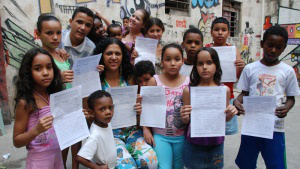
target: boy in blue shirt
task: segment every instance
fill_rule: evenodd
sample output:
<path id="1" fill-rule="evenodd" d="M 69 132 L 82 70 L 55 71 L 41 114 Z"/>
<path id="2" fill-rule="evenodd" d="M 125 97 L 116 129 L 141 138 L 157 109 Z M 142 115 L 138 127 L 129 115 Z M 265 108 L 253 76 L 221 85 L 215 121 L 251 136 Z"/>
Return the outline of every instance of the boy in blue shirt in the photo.
<path id="1" fill-rule="evenodd" d="M 278 169 L 286 169 L 285 152 L 284 120 L 284 119 L 291 108 L 294 106 L 295 100 L 294 96 L 299 95 L 299 87 L 295 73 L 292 67 L 280 61 L 279 57 L 286 47 L 288 39 L 288 33 L 283 27 L 277 26 L 272 26 L 264 32 L 263 39 L 260 44 L 263 49 L 264 56 L 261 60 L 247 65 L 244 69 L 236 88 L 242 89 L 242 93 L 234 100 L 234 104 L 239 111 L 239 113 L 243 113 L 244 109 L 242 105 L 243 101 L 243 96 L 276 96 L 277 106 L 275 111 L 276 117 L 273 139 L 268 139 L 244 135 L 241 136 L 241 143 L 238 155 L 235 161 L 239 168 L 244 169 L 255 169 L 259 152 L 261 153 L 267 168 Z M 282 102 L 285 94 L 287 98 L 285 103 Z"/>

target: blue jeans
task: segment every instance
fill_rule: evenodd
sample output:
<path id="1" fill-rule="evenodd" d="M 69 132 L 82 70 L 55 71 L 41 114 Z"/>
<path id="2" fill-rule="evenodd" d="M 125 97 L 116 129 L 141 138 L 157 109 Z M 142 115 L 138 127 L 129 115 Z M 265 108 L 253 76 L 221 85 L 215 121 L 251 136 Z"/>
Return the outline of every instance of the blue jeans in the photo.
<path id="1" fill-rule="evenodd" d="M 238 133 L 238 127 L 237 116 L 235 115 L 230 121 L 226 122 L 226 135 L 233 135 Z M 229 103 L 229 104 L 233 104 L 233 100 L 235 99 L 231 99 Z"/>
<path id="2" fill-rule="evenodd" d="M 154 139 L 156 146 L 154 146 L 154 149 L 156 153 L 158 160 L 159 165 L 159 169 L 183 169 L 182 154 L 183 147 L 185 138 L 184 136 L 165 136 L 158 134 L 154 133 Z"/>
<path id="3" fill-rule="evenodd" d="M 219 145 L 212 145 L 204 146 L 191 143 L 190 142 L 186 140 L 184 145 L 183 154 L 183 161 L 186 168 L 191 169 L 219 169 L 223 168 L 224 162 L 224 143 L 223 143 Z"/>

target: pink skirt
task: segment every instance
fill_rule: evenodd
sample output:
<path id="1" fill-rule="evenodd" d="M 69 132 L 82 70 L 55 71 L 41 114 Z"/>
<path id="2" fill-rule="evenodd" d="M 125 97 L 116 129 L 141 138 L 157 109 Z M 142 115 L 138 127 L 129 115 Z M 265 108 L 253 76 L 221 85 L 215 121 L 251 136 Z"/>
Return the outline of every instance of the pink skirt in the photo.
<path id="1" fill-rule="evenodd" d="M 53 149 L 55 150 L 50 150 L 42 152 L 28 152 L 26 162 L 26 169 L 64 169 L 63 161 L 60 149 Z"/>

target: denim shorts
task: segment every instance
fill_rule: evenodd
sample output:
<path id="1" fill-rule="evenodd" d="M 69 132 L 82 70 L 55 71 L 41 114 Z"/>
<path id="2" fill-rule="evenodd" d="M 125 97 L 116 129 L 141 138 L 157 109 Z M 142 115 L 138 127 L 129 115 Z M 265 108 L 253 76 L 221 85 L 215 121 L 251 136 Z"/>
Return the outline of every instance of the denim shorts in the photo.
<path id="1" fill-rule="evenodd" d="M 183 162 L 185 167 L 189 169 L 219 169 L 223 168 L 224 162 L 224 143 L 223 143 L 219 145 L 211 145 L 205 146 L 193 144 L 189 142 L 186 139 L 184 146 L 183 153 L 182 158 L 183 156 Z"/>

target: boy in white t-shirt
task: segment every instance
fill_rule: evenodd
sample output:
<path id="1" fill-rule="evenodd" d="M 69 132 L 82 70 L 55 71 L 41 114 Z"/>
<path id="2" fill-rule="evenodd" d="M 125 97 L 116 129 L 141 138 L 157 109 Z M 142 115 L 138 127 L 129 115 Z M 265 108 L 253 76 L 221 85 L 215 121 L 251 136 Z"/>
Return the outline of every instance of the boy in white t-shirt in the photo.
<path id="1" fill-rule="evenodd" d="M 87 167 L 92 168 L 105 168 L 114 169 L 117 159 L 117 154 L 113 134 L 112 128 L 110 122 L 113 116 L 114 112 L 114 107 L 112 98 L 109 93 L 104 91 L 98 90 L 91 94 L 88 99 L 88 105 L 95 119 L 91 126 L 90 131 L 91 135 L 84 144 L 77 155 L 77 161 L 81 164 Z"/>
<path id="2" fill-rule="evenodd" d="M 241 89 L 242 93 L 234 100 L 234 104 L 241 114 L 245 111 L 242 105 L 243 101 L 243 96 L 276 96 L 277 106 L 275 112 L 276 118 L 273 139 L 269 139 L 243 135 L 241 137 L 241 143 L 238 155 L 237 154 L 236 163 L 240 169 L 255 169 L 259 152 L 261 153 L 266 165 L 266 168 L 278 169 L 282 169 L 286 168 L 285 147 L 284 124 L 284 118 L 292 107 L 294 106 L 295 100 L 294 96 L 299 95 L 299 87 L 295 73 L 292 67 L 282 62 L 278 58 L 287 46 L 288 34 L 284 28 L 279 26 L 271 26 L 264 34 L 261 43 L 261 47 L 263 50 L 264 55 L 261 60 L 247 65 L 244 69 L 237 85 L 237 88 Z M 285 94 L 287 98 L 285 103 L 283 103 L 284 96 Z"/>

